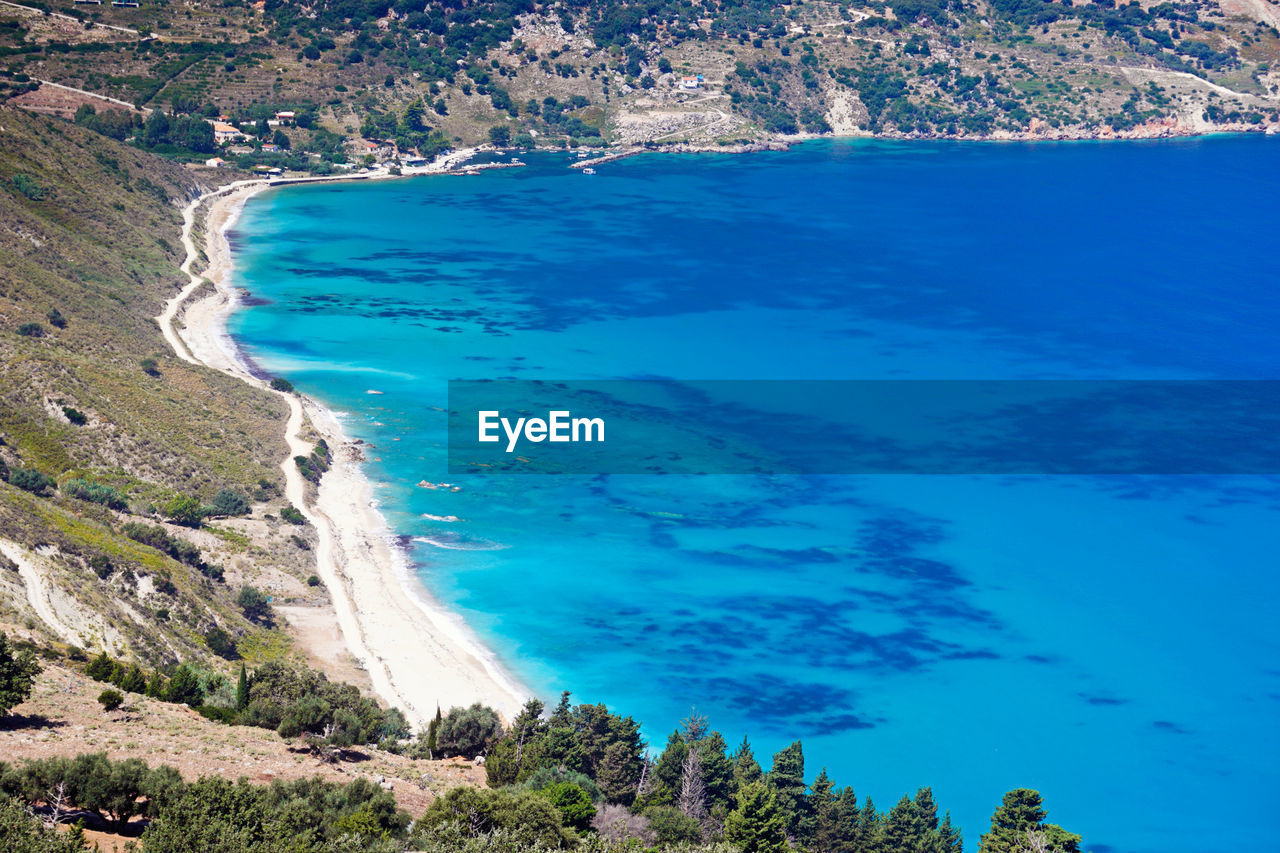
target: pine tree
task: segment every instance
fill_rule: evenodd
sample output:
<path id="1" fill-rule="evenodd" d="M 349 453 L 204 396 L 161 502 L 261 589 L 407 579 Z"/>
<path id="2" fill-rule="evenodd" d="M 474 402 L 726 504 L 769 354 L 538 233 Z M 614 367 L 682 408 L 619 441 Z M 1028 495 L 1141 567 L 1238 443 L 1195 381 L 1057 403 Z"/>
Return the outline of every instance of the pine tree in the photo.
<path id="1" fill-rule="evenodd" d="M 962 853 L 962 837 L 959 827 L 953 827 L 950 812 L 946 812 L 939 825 L 938 834 L 942 842 L 941 850 L 945 853 Z"/>
<path id="2" fill-rule="evenodd" d="M 702 740 L 707 734 L 709 726 L 708 716 L 697 713 L 695 707 L 691 712 L 689 717 L 681 721 L 680 732 L 686 743 L 693 744 Z"/>
<path id="3" fill-rule="evenodd" d="M 1001 806 L 993 813 L 990 830 L 981 837 L 978 848 L 983 853 L 1019 853 L 1028 834 L 1034 832 L 1043 833 L 1051 853 L 1078 853 L 1081 838 L 1055 825 L 1043 823 L 1048 812 L 1043 808 L 1042 798 L 1039 792 L 1029 789 L 1015 789 L 1005 794 Z"/>
<path id="4" fill-rule="evenodd" d="M 145 675 L 139 666 L 135 664 L 130 667 L 121 680 L 119 686 L 125 692 L 142 694 L 146 689 L 146 679 Z"/>
<path id="5" fill-rule="evenodd" d="M 716 731 L 712 731 L 698 743 L 703 775 L 706 786 L 708 808 L 713 810 L 717 807 L 730 807 L 734 788 L 734 767 L 726 753 L 727 745 L 722 735 Z"/>
<path id="6" fill-rule="evenodd" d="M 203 701 L 203 691 L 198 675 L 184 663 L 179 665 L 168 685 L 165 696 L 166 701 L 178 704 L 187 704 L 193 707 L 199 706 Z"/>
<path id="7" fill-rule="evenodd" d="M 804 780 L 804 760 L 801 742 L 797 741 L 774 755 L 772 767 L 767 777 L 768 784 L 777 792 L 778 804 L 786 818 L 786 827 L 788 835 L 795 838 L 805 838 L 808 833 L 808 805 L 805 797 L 806 787 Z"/>
<path id="8" fill-rule="evenodd" d="M 742 743 L 735 752 L 733 756 L 733 789 L 735 795 L 746 786 L 762 779 L 763 772 L 752 751 L 748 738 L 744 735 Z"/>
<path id="9" fill-rule="evenodd" d="M 725 838 L 742 848 L 743 853 L 785 853 L 788 849 L 785 827 L 785 818 L 779 806 L 775 791 L 760 782 L 755 782 L 747 785 L 738 792 L 738 807 L 728 814 L 725 825 Z"/>
<path id="10" fill-rule="evenodd" d="M 572 694 L 568 690 L 562 692 L 559 702 L 549 717 L 548 722 L 548 727 L 559 728 L 568 728 L 572 727 L 572 716 L 570 698 Z"/>
<path id="11" fill-rule="evenodd" d="M 935 832 L 938 828 L 937 804 L 933 797 L 931 787 L 926 786 L 918 789 L 914 803 L 919 821 L 924 832 Z"/>
<path id="12" fill-rule="evenodd" d="M 635 771 L 633 755 L 625 743 L 615 742 L 607 747 L 603 758 L 597 766 L 595 780 L 607 802 L 629 806 L 634 802 L 637 791 L 638 775 Z"/>
<path id="13" fill-rule="evenodd" d="M 839 848 L 837 827 L 836 798 L 834 791 L 834 785 L 824 767 L 815 780 L 809 796 L 809 810 L 813 817 L 811 837 L 801 839 L 818 851 L 833 851 Z"/>
<path id="14" fill-rule="evenodd" d="M 851 787 L 847 786 L 840 791 L 834 806 L 834 830 L 831 850 L 857 850 L 862 836 L 861 827 L 861 817 L 856 794 Z"/>
<path id="15" fill-rule="evenodd" d="M 163 700 L 166 695 L 166 687 L 165 678 L 162 672 L 158 669 L 153 672 L 147 688 L 147 695 L 156 699 Z"/>
<path id="16" fill-rule="evenodd" d="M 915 806 L 910 796 L 904 795 L 890 811 L 884 820 L 884 844 L 890 851 L 914 851 L 919 836 Z"/>
<path id="17" fill-rule="evenodd" d="M 242 662 L 239 673 L 235 697 L 235 706 L 238 711 L 242 711 L 246 709 L 249 703 L 250 697 L 250 687 L 245 666 Z"/>
<path id="18" fill-rule="evenodd" d="M 679 731 L 673 731 L 669 737 L 665 748 L 658 758 L 654 768 L 655 786 L 654 795 L 670 803 L 680 794 L 684 762 L 689 748 Z"/>
<path id="19" fill-rule="evenodd" d="M 113 665 L 112 661 L 105 651 L 102 651 L 86 666 L 86 674 L 91 678 L 101 682 L 105 682 L 109 680 L 112 672 Z"/>
<path id="20" fill-rule="evenodd" d="M 872 798 L 868 796 L 864 802 L 859 821 L 859 832 L 860 850 L 866 853 L 882 853 L 886 848 L 884 841 L 884 821 L 875 806 Z"/>

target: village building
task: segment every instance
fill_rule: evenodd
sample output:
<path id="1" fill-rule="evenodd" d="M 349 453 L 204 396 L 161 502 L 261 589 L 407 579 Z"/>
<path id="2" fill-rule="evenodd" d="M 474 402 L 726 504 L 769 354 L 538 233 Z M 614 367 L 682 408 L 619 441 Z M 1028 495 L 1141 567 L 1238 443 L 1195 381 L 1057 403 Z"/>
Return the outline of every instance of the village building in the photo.
<path id="1" fill-rule="evenodd" d="M 230 123 L 220 122 L 213 122 L 213 128 L 215 141 L 220 144 L 227 142 L 245 139 L 246 135 Z"/>

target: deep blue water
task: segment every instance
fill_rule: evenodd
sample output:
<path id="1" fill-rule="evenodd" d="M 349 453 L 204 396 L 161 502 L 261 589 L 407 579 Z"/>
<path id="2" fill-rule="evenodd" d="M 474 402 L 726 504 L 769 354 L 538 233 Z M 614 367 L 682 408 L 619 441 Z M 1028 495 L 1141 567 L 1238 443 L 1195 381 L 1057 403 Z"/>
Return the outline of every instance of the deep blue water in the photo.
<path id="1" fill-rule="evenodd" d="M 956 476 L 450 477 L 445 474 L 445 380 L 453 378 L 1038 379 L 1280 378 L 1279 142 L 1257 137 L 1147 143 L 995 144 L 813 142 L 779 154 L 636 157 L 580 175 L 562 157 L 527 155 L 530 167 L 465 177 L 287 188 L 254 198 L 234 233 L 238 282 L 261 301 L 234 317 L 231 331 L 258 362 L 348 415 L 349 431 L 375 445 L 369 471 L 392 526 L 408 537 L 429 589 L 459 611 L 518 676 L 549 700 L 562 687 L 642 720 L 656 748 L 694 705 L 734 744 L 747 733 L 761 759 L 801 737 L 811 777 L 821 766 L 884 808 L 926 783 L 962 826 L 971 850 L 1005 789 L 1039 788 L 1053 820 L 1074 831 L 1097 853 L 1206 853 L 1271 848 L 1278 777 L 1277 555 L 1280 481 L 1267 477 L 960 477 Z M 422 480 L 459 483 L 458 493 L 414 487 Z"/>

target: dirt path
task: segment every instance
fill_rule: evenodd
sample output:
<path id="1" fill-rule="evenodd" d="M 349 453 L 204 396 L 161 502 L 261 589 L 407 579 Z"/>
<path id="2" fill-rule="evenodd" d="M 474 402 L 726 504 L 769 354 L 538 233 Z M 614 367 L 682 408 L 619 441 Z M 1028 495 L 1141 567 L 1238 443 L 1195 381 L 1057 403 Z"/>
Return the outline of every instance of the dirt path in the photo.
<path id="1" fill-rule="evenodd" d="M 66 91 L 123 106 L 132 111 L 140 109 L 133 104 L 126 101 L 97 93 L 64 85 L 52 81 L 41 79 L 37 79 L 41 84 Z M 150 107 L 143 107 L 139 110 L 144 113 L 152 112 Z"/>
<path id="2" fill-rule="evenodd" d="M 1238 92 L 1219 85 L 1187 72 L 1127 66 L 1118 66 L 1124 75 L 1132 81 L 1133 75 L 1142 75 L 1147 79 L 1152 79 L 1168 82 L 1178 80 L 1193 83 L 1221 95 L 1235 99 L 1251 99 L 1273 101 L 1280 100 L 1280 97 L 1269 95 L 1261 95 Z"/>
<path id="3" fill-rule="evenodd" d="M 0 0 L 0 5 L 4 5 L 41 15 L 47 15 L 81 24 L 85 23 L 81 19 L 64 14 L 40 9 L 4 0 Z M 139 30 L 118 26 L 94 22 L 95 28 L 103 28 L 128 33 L 134 35 L 140 35 Z"/>

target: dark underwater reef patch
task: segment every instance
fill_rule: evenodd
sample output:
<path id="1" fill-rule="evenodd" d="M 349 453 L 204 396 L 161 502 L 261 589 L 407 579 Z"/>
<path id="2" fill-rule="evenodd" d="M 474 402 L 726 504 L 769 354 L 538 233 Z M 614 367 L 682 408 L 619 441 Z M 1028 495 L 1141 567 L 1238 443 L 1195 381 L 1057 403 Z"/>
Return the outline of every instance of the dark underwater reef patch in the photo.
<path id="1" fill-rule="evenodd" d="M 1173 722 L 1164 720 L 1159 720 L 1152 723 L 1152 727 L 1158 730 L 1173 734 L 1182 735 L 1191 735 L 1191 731 Z"/>

